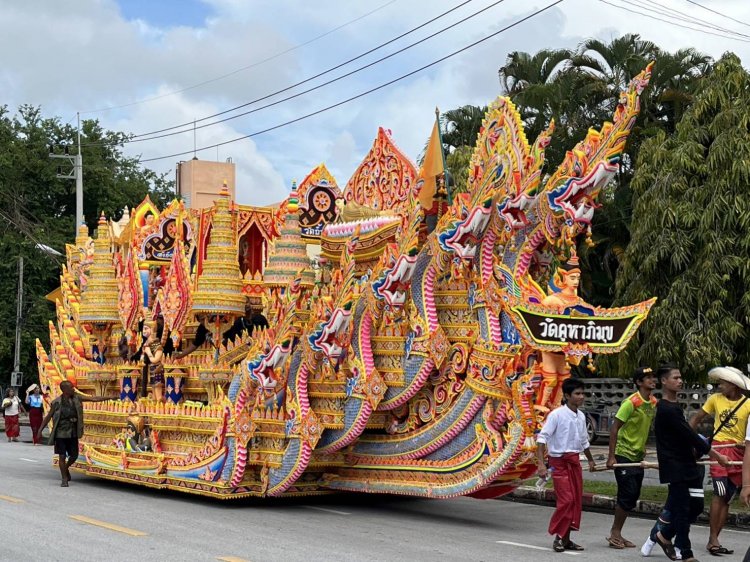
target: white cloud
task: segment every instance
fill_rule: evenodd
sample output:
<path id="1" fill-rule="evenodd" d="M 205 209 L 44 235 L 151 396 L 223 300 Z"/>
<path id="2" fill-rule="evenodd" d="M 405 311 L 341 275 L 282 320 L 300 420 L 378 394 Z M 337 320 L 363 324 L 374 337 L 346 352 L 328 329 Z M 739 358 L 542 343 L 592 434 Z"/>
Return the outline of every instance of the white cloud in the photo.
<path id="1" fill-rule="evenodd" d="M 296 0 L 205 0 L 213 12 L 200 27 L 172 26 L 163 29 L 147 23 L 147 18 L 124 21 L 114 0 L 82 0 L 72 3 L 29 0 L 0 3 L 4 32 L 0 37 L 0 93 L 12 109 L 22 103 L 43 104 L 46 116 L 53 112 L 65 121 L 77 111 L 161 96 L 155 100 L 82 117 L 97 117 L 106 128 L 138 133 L 187 122 L 258 97 L 312 75 L 395 36 L 454 6 L 457 0 L 400 0 L 305 47 L 293 48 L 387 2 L 323 0 L 313 3 Z M 465 104 L 486 104 L 501 92 L 496 73 L 510 51 L 535 51 L 544 47 L 575 47 L 583 38 L 595 36 L 606 40 L 633 31 L 669 50 L 691 45 L 718 58 L 726 50 L 735 50 L 745 61 L 750 60 L 750 44 L 673 27 L 590 0 L 570 0 L 466 52 L 392 86 L 312 118 L 218 149 L 219 160 L 232 157 L 238 168 L 238 200 L 261 205 L 284 198 L 292 179 L 300 180 L 315 166 L 324 160 L 342 187 L 369 149 L 379 125 L 392 130 L 396 143 L 415 160 L 430 133 L 436 104 L 443 111 Z M 508 0 L 493 9 L 373 68 L 292 101 L 196 132 L 198 147 L 214 144 L 270 127 L 333 104 L 414 69 L 482 37 L 546 5 L 539 0 Z M 487 4 L 472 3 L 407 38 L 333 74 L 317 80 L 316 84 L 399 48 L 461 18 Z M 126 152 L 149 158 L 193 149 L 192 133 L 126 147 Z M 742 26 L 704 11 L 681 0 L 657 0 L 664 6 L 743 32 Z M 715 0 L 709 6 L 750 23 L 750 3 L 743 0 Z M 289 52 L 231 77 L 193 88 L 197 84 L 285 51 Z M 159 171 L 171 171 L 179 157 L 146 164 Z M 198 155 L 203 159 L 217 158 L 216 148 Z M 165 95 L 186 88 L 181 94 Z"/>

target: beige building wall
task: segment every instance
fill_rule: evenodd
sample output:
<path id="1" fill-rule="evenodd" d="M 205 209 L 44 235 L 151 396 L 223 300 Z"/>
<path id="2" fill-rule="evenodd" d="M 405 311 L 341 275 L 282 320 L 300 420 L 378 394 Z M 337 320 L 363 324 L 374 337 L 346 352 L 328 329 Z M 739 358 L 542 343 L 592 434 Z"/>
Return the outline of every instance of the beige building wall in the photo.
<path id="1" fill-rule="evenodd" d="M 211 207 L 219 194 L 225 181 L 226 181 L 231 199 L 235 200 L 235 183 L 236 179 L 235 164 L 231 162 L 214 162 L 195 159 L 178 163 L 177 173 L 178 183 L 177 192 L 183 199 L 188 208 L 198 209 Z"/>

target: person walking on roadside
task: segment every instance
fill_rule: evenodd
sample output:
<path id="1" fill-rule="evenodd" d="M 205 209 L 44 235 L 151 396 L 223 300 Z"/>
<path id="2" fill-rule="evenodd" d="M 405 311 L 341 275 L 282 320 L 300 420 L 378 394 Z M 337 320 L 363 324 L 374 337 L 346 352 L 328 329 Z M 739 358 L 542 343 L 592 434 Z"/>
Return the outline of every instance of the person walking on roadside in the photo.
<path id="1" fill-rule="evenodd" d="M 579 453 L 583 452 L 588 460 L 590 472 L 595 470 L 595 464 L 589 446 L 585 415 L 579 409 L 585 400 L 584 383 L 576 378 L 569 378 L 562 383 L 564 399 L 563 405 L 550 412 L 537 438 L 537 455 L 538 475 L 545 480 L 549 474 L 545 462 L 545 453 L 547 453 L 556 497 L 556 508 L 549 523 L 549 533 L 554 535 L 553 548 L 554 552 L 563 552 L 567 550 L 580 551 L 585 549 L 570 539 L 570 532 L 580 530 L 582 507 L 583 483 Z"/>
<path id="2" fill-rule="evenodd" d="M 15 394 L 14 388 L 7 388 L 5 397 L 2 403 L 2 407 L 4 411 L 5 432 L 9 443 L 10 441 L 17 442 L 20 434 L 19 413 L 25 412 L 20 400 Z"/>
<path id="3" fill-rule="evenodd" d="M 749 423 L 746 431 L 745 442 L 745 450 L 742 468 L 742 487 L 740 496 L 745 505 L 750 508 L 750 423 Z M 748 549 L 742 562 L 750 562 L 750 546 Z"/>
<path id="4" fill-rule="evenodd" d="M 39 430 L 42 426 L 43 414 L 43 399 L 40 391 L 40 387 L 36 384 L 32 384 L 27 390 L 27 395 L 25 401 L 28 406 L 29 417 L 29 421 L 32 433 L 33 444 L 37 445 L 41 443 L 41 440 L 38 435 Z"/>
<path id="5" fill-rule="evenodd" d="M 683 387 L 682 374 L 677 366 L 669 364 L 659 367 L 657 372 L 662 388 L 662 396 L 657 405 L 654 426 L 659 467 L 660 482 L 668 484 L 668 495 L 664 509 L 672 515 L 670 524 L 661 526 L 657 523 L 652 530 L 650 539 L 661 547 L 665 554 L 672 560 L 678 559 L 674 546 L 680 547 L 681 560 L 695 562 L 689 536 L 691 524 L 703 510 L 704 496 L 703 485 L 704 471 L 697 463 L 697 458 L 707 454 L 724 466 L 728 465 L 728 458 L 712 449 L 707 440 L 694 431 L 686 421 L 682 408 L 678 401 L 677 393 Z"/>
<path id="6" fill-rule="evenodd" d="M 77 459 L 79 452 L 78 440 L 83 437 L 83 402 L 101 402 L 115 398 L 107 397 L 92 397 L 82 394 L 76 394 L 73 384 L 69 381 L 62 381 L 60 385 L 61 394 L 50 404 L 50 410 L 44 418 L 38 432 L 38 437 L 41 438 L 43 429 L 52 420 L 53 426 L 49 439 L 50 443 L 54 444 L 54 452 L 58 455 L 59 467 L 62 479 L 61 487 L 68 487 L 71 479 L 69 468 Z"/>
<path id="7" fill-rule="evenodd" d="M 649 432 L 655 415 L 657 401 L 652 394 L 656 387 L 656 376 L 650 367 L 640 367 L 634 371 L 633 382 L 638 390 L 623 401 L 615 416 L 610 432 L 607 468 L 614 469 L 615 478 L 617 483 L 617 495 L 614 519 L 608 541 L 610 547 L 615 549 L 634 548 L 636 545 L 622 536 L 622 529 L 629 513 L 634 509 L 640 496 L 644 474 L 644 467 L 614 467 L 619 463 L 626 464 L 639 463 L 644 459 Z"/>
<path id="8" fill-rule="evenodd" d="M 690 426 L 696 430 L 707 416 L 714 418 L 713 446 L 720 445 L 721 452 L 732 461 L 742 461 L 745 449 L 744 444 L 750 410 L 750 400 L 743 394 L 750 389 L 750 380 L 734 367 L 717 367 L 709 371 L 709 378 L 718 380 L 719 392 L 710 395 L 701 409 L 690 421 Z M 720 543 L 719 535 L 727 521 L 730 503 L 742 486 L 742 465 L 727 466 L 713 465 L 709 468 L 713 484 L 713 496 L 710 509 L 710 535 L 706 548 L 711 555 L 733 554 L 734 551 L 726 548 Z"/>

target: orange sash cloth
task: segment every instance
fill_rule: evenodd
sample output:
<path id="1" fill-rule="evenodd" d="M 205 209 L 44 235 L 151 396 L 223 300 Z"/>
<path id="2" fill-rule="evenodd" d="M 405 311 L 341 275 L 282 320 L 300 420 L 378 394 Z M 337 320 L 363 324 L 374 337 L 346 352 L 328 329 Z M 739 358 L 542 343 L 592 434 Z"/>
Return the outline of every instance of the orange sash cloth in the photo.
<path id="1" fill-rule="evenodd" d="M 556 508 L 549 523 L 549 534 L 563 537 L 571 530 L 579 530 L 581 521 L 583 484 L 582 469 L 579 458 L 579 453 L 566 453 L 560 457 L 549 457 L 549 466 L 553 469 L 552 478 L 556 499 Z"/>

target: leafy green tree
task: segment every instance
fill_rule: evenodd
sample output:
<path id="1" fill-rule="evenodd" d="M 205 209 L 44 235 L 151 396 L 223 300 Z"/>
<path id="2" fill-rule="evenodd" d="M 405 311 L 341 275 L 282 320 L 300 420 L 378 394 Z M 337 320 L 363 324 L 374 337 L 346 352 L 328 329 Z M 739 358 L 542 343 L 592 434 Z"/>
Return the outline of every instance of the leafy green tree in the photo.
<path id="1" fill-rule="evenodd" d="M 6 106 L 0 106 L 0 250 L 4 258 L 0 263 L 0 293 L 4 298 L 0 300 L 0 384 L 6 384 L 13 366 L 19 255 L 25 259 L 23 324 L 21 348 L 21 367 L 27 381 L 35 376 L 36 366 L 34 340 L 39 337 L 46 345 L 48 337 L 48 320 L 53 319 L 53 307 L 44 297 L 59 284 L 60 263 L 62 259 L 40 250 L 44 245 L 64 254 L 65 243 L 73 241 L 75 229 L 75 181 L 56 178 L 59 160 L 49 158 L 50 144 L 61 153 L 65 144 L 72 149 L 77 135 L 75 128 L 55 118 L 45 118 L 38 107 L 24 105 L 12 116 Z M 127 135 L 105 130 L 94 120 L 82 121 L 82 138 L 84 201 L 84 215 L 89 228 L 94 229 L 100 212 L 116 219 L 121 215 L 124 206 L 138 204 L 148 193 L 158 205 L 163 205 L 173 198 L 172 182 L 165 177 L 140 166 L 137 159 L 124 157 L 119 147 Z"/>
<path id="2" fill-rule="evenodd" d="M 702 82 L 694 101 L 678 124 L 674 136 L 662 131 L 644 142 L 638 155 L 639 165 L 632 182 L 634 208 L 630 243 L 624 252 L 617 280 L 617 303 L 627 304 L 656 296 L 660 299 L 631 346 L 611 362 L 619 374 L 628 374 L 636 364 L 655 364 L 663 359 L 678 362 L 687 376 L 694 379 L 703 376 L 709 367 L 719 364 L 746 365 L 750 359 L 748 328 L 750 324 L 750 76 L 735 55 L 727 54 L 716 64 L 711 75 Z"/>
<path id="3" fill-rule="evenodd" d="M 608 42 L 592 39 L 584 41 L 575 51 L 561 50 L 543 50 L 533 55 L 526 53 L 511 53 L 500 71 L 501 86 L 516 104 L 526 124 L 528 137 L 533 139 L 552 118 L 556 121 L 556 132 L 546 153 L 546 170 L 562 161 L 565 153 L 584 137 L 588 129 L 610 119 L 618 101 L 620 91 L 651 61 L 655 61 L 650 85 L 642 97 L 642 110 L 629 137 L 620 172 L 613 183 L 602 193 L 602 206 L 595 215 L 593 228 L 596 245 L 593 249 L 581 248 L 580 255 L 585 260 L 587 272 L 582 289 L 590 303 L 606 306 L 611 305 L 614 297 L 614 284 L 620 258 L 628 244 L 632 204 L 630 182 L 636 164 L 635 158 L 642 141 L 662 130 L 671 134 L 693 98 L 693 91 L 711 69 L 712 59 L 692 49 L 683 49 L 671 54 L 636 34 L 628 34 Z"/>

